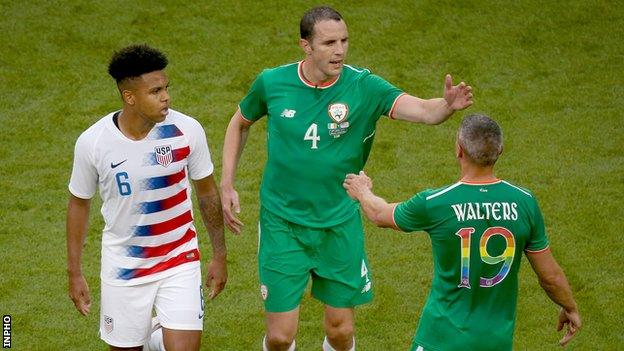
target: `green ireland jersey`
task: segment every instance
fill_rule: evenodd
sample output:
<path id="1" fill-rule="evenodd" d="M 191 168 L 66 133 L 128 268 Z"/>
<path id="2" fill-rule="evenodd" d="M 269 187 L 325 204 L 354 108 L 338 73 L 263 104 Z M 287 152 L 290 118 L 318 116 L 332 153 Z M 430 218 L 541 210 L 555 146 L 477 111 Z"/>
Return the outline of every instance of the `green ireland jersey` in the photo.
<path id="1" fill-rule="evenodd" d="M 445 350 L 511 350 L 516 313 L 518 282 L 518 272 L 523 251 L 528 252 L 538 252 L 549 248 L 542 215 L 536 200 L 529 191 L 501 180 L 490 183 L 484 184 L 461 182 L 438 189 L 424 191 L 397 206 L 393 215 L 396 226 L 403 231 L 426 231 L 431 238 L 434 267 L 434 272 L 431 290 L 423 311 L 413 345 L 419 345 L 428 350 L 440 351 Z"/>
<path id="2" fill-rule="evenodd" d="M 393 106 L 402 92 L 378 76 L 371 74 L 369 70 L 346 65 L 338 78 L 322 86 L 315 86 L 304 78 L 302 71 L 303 61 L 262 71 L 239 106 L 245 120 L 256 121 L 264 115 L 268 115 L 267 140 L 268 155 L 260 192 L 261 205 L 286 220 L 309 227 L 329 227 L 343 222 L 356 212 L 358 204 L 350 199 L 342 186 L 346 174 L 359 172 L 364 167 L 374 138 L 376 123 L 381 115 L 392 116 Z"/>

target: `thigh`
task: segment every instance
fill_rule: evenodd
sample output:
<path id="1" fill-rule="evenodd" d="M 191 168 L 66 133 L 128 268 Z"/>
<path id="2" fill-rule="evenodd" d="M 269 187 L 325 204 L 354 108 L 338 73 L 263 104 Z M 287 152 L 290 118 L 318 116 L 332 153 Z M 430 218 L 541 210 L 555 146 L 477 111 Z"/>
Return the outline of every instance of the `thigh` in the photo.
<path id="1" fill-rule="evenodd" d="M 359 212 L 356 212 L 353 217 L 341 224 L 325 230 L 325 236 L 319 248 L 319 255 L 317 264 L 313 272 L 312 295 L 327 305 L 338 308 L 347 308 L 366 303 L 372 301 L 372 285 L 371 276 L 365 250 L 362 224 Z"/>
<path id="2" fill-rule="evenodd" d="M 154 306 L 160 323 L 162 327 L 172 330 L 182 330 L 201 331 L 203 327 L 204 306 L 203 293 L 201 279 L 201 272 L 199 267 L 195 267 L 179 272 L 161 280 L 155 299 Z"/>
<path id="3" fill-rule="evenodd" d="M 166 351 L 196 351 L 200 349 L 201 339 L 201 331 L 197 330 L 176 330 L 168 329 L 163 327 L 163 340 Z"/>
<path id="4" fill-rule="evenodd" d="M 115 286 L 102 282 L 101 289 L 100 337 L 109 345 L 120 348 L 127 348 L 140 346 L 144 344 L 148 337 L 151 325 L 152 308 L 158 284 L 155 282 L 131 286 Z"/>
<path id="5" fill-rule="evenodd" d="M 296 238 L 296 234 L 292 224 L 262 208 L 260 216 L 258 262 L 261 294 L 267 312 L 284 312 L 291 311 L 299 305 L 308 281 L 311 262 L 307 250 Z"/>

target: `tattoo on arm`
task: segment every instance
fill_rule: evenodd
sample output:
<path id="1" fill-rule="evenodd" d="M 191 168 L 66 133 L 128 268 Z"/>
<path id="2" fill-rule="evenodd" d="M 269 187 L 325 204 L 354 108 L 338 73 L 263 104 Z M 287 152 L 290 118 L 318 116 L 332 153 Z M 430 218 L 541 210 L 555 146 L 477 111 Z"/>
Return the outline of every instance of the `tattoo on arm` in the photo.
<path id="1" fill-rule="evenodd" d="M 214 253 L 221 252 L 226 252 L 226 248 L 224 234 L 224 224 L 220 197 L 218 193 L 197 196 L 197 197 L 203 222 L 209 235 Z"/>

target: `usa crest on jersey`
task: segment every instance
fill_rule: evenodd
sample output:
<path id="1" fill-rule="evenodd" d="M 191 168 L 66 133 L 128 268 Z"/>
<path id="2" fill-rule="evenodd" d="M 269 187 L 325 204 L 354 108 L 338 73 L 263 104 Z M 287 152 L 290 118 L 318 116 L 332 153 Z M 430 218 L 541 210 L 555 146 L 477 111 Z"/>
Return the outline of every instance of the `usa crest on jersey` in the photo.
<path id="1" fill-rule="evenodd" d="M 328 106 L 328 116 L 336 123 L 328 123 L 329 134 L 335 138 L 339 137 L 343 134 L 347 132 L 349 126 L 349 122 L 347 120 L 347 116 L 349 112 L 349 109 L 347 105 L 343 103 L 333 103 Z"/>
<path id="2" fill-rule="evenodd" d="M 157 163 L 165 167 L 166 167 L 173 161 L 172 148 L 170 145 L 161 145 L 163 146 L 159 146 L 155 147 L 155 151 L 156 159 Z"/>

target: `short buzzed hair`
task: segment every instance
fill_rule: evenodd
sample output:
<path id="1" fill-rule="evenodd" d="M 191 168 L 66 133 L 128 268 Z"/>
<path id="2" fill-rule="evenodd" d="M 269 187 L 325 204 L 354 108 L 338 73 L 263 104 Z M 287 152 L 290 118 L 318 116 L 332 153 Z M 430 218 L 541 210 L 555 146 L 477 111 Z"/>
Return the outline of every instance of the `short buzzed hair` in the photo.
<path id="1" fill-rule="evenodd" d="M 143 44 L 141 45 L 132 45 L 121 49 L 113 54 L 108 67 L 108 73 L 115 79 L 118 84 L 127 79 L 135 78 L 147 73 L 164 69 L 168 63 L 167 57 L 161 51 Z"/>
<path id="2" fill-rule="evenodd" d="M 339 21 L 343 20 L 342 16 L 334 9 L 330 7 L 326 6 L 321 6 L 310 9 L 303 16 L 300 22 L 300 38 L 307 40 L 311 40 L 313 36 L 314 26 L 317 23 L 324 20 L 330 20 Z"/>
<path id="3" fill-rule="evenodd" d="M 463 150 L 467 155 L 476 165 L 483 166 L 491 166 L 495 164 L 502 150 L 503 144 L 503 139 L 502 132 L 498 124 L 493 120 L 487 116 L 482 114 L 472 114 L 463 118 L 458 133 L 458 141 Z"/>

